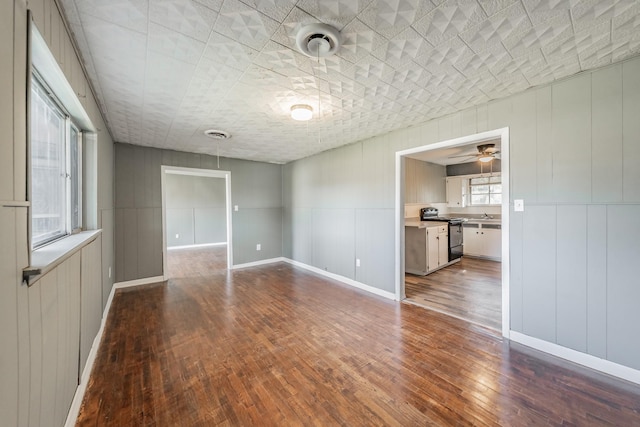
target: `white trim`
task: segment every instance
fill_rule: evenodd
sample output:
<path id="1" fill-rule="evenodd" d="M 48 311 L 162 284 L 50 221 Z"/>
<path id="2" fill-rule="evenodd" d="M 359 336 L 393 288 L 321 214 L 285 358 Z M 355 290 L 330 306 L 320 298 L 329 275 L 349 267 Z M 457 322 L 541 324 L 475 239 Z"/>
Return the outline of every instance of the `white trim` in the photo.
<path id="1" fill-rule="evenodd" d="M 218 242 L 214 243 L 196 244 L 191 245 L 173 246 L 167 247 L 167 250 L 182 249 L 201 248 L 205 247 L 222 246 L 227 244 L 227 242 Z"/>
<path id="2" fill-rule="evenodd" d="M 337 274 L 328 272 L 319 268 L 310 265 L 284 257 L 275 258 L 257 261 L 233 266 L 233 269 L 239 269 L 269 264 L 279 262 L 285 262 L 297 267 L 299 267 L 323 276 L 340 282 L 345 284 L 391 300 L 396 300 L 394 293 L 382 290 L 348 278 Z"/>
<path id="3" fill-rule="evenodd" d="M 273 258 L 240 264 L 239 264 L 232 266 L 232 269 L 237 270 L 235 269 L 240 269 L 253 267 L 258 266 L 275 263 L 278 262 L 286 262 L 286 259 L 283 257 L 275 257 L 277 258 Z"/>
<path id="4" fill-rule="evenodd" d="M 552 343 L 511 330 L 510 333 L 510 339 L 515 342 L 572 362 L 595 370 L 636 384 L 640 384 L 640 370 L 638 370 L 587 354 Z"/>
<path id="5" fill-rule="evenodd" d="M 138 279 L 122 282 L 118 282 L 114 283 L 113 287 L 117 289 L 148 284 L 163 282 L 165 280 L 163 276 L 155 276 L 151 277 Z"/>
<path id="6" fill-rule="evenodd" d="M 231 171 L 180 167 L 175 166 L 161 165 L 161 189 L 162 207 L 161 211 L 162 215 L 162 236 L 163 258 L 163 271 L 164 279 L 168 279 L 167 272 L 167 247 L 166 224 L 166 202 L 165 179 L 166 174 L 172 174 L 194 176 L 200 176 L 216 178 L 223 178 L 225 182 L 226 225 L 227 251 L 227 269 L 233 269 L 232 230 L 231 181 Z"/>
<path id="7" fill-rule="evenodd" d="M 404 278 L 405 274 L 404 259 L 404 184 L 404 158 L 409 155 L 443 148 L 447 148 L 478 143 L 494 139 L 501 138 L 501 154 L 502 162 L 501 174 L 503 178 L 502 213 L 502 313 L 502 334 L 505 338 L 509 338 L 510 331 L 509 280 L 509 216 L 510 210 L 509 187 L 509 128 L 507 127 L 465 136 L 396 152 L 395 157 L 395 257 L 395 267 L 396 273 L 394 298 L 401 301 L 406 298 Z"/>
<path id="8" fill-rule="evenodd" d="M 298 267 L 306 269 L 310 271 L 343 283 L 350 286 L 366 291 L 373 294 L 387 298 L 387 299 L 396 300 L 396 296 L 394 293 L 382 290 L 348 278 L 337 274 L 326 271 L 316 267 L 283 257 L 283 261 Z"/>

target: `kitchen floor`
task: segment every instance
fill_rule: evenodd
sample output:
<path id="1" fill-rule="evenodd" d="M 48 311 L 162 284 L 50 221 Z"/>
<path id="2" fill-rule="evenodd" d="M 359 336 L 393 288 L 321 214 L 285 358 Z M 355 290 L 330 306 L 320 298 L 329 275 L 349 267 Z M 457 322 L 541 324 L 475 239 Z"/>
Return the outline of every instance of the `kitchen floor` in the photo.
<path id="1" fill-rule="evenodd" d="M 501 330 L 501 300 L 502 296 L 501 271 L 501 263 L 499 262 L 467 257 L 463 257 L 461 261 L 425 276 L 405 274 L 405 285 L 406 301 L 430 309 L 497 330 Z"/>

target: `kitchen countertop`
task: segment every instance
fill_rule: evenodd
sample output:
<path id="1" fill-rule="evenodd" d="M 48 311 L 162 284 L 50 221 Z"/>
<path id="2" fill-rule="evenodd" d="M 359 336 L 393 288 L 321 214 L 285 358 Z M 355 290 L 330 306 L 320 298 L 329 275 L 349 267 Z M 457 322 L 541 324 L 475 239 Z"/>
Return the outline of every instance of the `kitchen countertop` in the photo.
<path id="1" fill-rule="evenodd" d="M 447 222 L 435 221 L 420 221 L 419 217 L 416 217 L 412 218 L 405 218 L 405 226 L 408 227 L 426 228 L 432 226 L 434 227 L 437 226 L 447 225 L 448 223 Z"/>
<path id="2" fill-rule="evenodd" d="M 501 219 L 485 219 L 473 218 L 468 218 L 467 223 L 489 224 L 500 224 L 502 223 Z"/>

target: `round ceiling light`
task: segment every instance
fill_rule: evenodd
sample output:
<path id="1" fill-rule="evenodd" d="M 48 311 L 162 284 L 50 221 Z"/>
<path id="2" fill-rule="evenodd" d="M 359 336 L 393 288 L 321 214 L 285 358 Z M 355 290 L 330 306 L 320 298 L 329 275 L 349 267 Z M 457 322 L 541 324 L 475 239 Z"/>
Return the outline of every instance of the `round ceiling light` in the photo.
<path id="1" fill-rule="evenodd" d="M 204 131 L 204 134 L 208 137 L 212 138 L 213 139 L 222 140 L 231 138 L 231 134 L 227 132 L 219 130 L 213 129 L 209 129 Z"/>
<path id="2" fill-rule="evenodd" d="M 292 106 L 290 110 L 291 112 L 291 117 L 295 120 L 302 121 L 306 121 L 311 119 L 313 114 L 313 110 L 311 106 L 304 104 L 297 104 Z"/>
<path id="3" fill-rule="evenodd" d="M 300 29 L 296 37 L 296 43 L 299 50 L 304 54 L 312 58 L 323 57 L 327 57 L 333 55 L 339 48 L 341 44 L 341 39 L 340 32 L 332 26 L 322 23 L 315 23 L 304 26 Z"/>

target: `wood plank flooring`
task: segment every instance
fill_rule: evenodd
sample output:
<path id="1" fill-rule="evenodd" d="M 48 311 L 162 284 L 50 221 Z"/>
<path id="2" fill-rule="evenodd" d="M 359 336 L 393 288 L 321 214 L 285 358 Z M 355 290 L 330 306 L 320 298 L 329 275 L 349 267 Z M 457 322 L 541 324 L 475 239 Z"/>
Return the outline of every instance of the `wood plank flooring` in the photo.
<path id="1" fill-rule="evenodd" d="M 218 246 L 209 246 L 189 248 L 167 249 L 167 277 L 172 278 L 179 278 L 208 276 L 212 271 L 223 270 L 227 268 L 227 245 L 220 245 Z"/>
<path id="2" fill-rule="evenodd" d="M 501 330 L 502 317 L 501 308 L 502 289 L 501 278 L 501 263 L 477 258 L 463 257 L 460 261 L 426 276 L 405 275 L 405 292 L 407 301 L 497 330 Z"/>
<path id="3" fill-rule="evenodd" d="M 334 282 L 284 263 L 237 270 L 213 272 L 209 275 L 117 290 L 77 422 L 78 426 L 195 426 L 386 425 L 390 426 L 443 425 L 523 426 L 536 425 L 625 426 L 640 425 L 640 387 L 606 377 L 549 357 L 538 357 L 536 352 L 504 341 L 485 328 L 409 304 L 398 303 Z"/>

